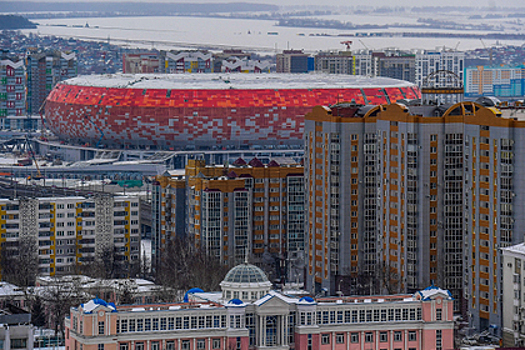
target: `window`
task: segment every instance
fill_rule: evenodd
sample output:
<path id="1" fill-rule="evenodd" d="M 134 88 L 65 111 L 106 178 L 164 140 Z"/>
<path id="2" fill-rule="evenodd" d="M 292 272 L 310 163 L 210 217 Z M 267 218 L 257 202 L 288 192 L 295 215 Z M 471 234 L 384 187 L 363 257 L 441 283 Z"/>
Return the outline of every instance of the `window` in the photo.
<path id="1" fill-rule="evenodd" d="M 98 344 L 98 350 L 104 350 L 104 344 Z"/>
<path id="2" fill-rule="evenodd" d="M 371 342 L 375 341 L 373 339 L 373 333 L 371 332 L 366 332 L 365 335 L 365 342 Z"/>
<path id="3" fill-rule="evenodd" d="M 351 343 L 359 343 L 359 333 L 351 333 L 350 339 Z"/>
<path id="4" fill-rule="evenodd" d="M 128 343 L 121 343 L 119 349 L 122 350 L 128 350 Z"/>
<path id="5" fill-rule="evenodd" d="M 344 344 L 345 342 L 345 335 L 343 334 L 336 334 L 336 344 Z"/>
<path id="6" fill-rule="evenodd" d="M 135 350 L 144 350 L 144 342 L 137 342 L 135 345 Z M 168 343 L 168 350 L 173 350 L 173 348 L 169 349 L 169 341 Z"/>
<path id="7" fill-rule="evenodd" d="M 417 339 L 417 335 L 416 331 L 409 331 L 408 336 L 408 341 L 416 341 Z"/>
<path id="8" fill-rule="evenodd" d="M 197 349 L 200 350 L 204 350 L 205 348 L 205 339 L 198 339 L 197 342 Z"/>
<path id="9" fill-rule="evenodd" d="M 98 324 L 98 334 L 100 335 L 104 335 L 105 333 L 104 321 L 99 321 Z"/>
<path id="10" fill-rule="evenodd" d="M 212 343 L 213 349 L 216 349 L 214 350 L 219 349 L 220 349 L 221 345 L 221 340 L 219 339 L 213 339 L 213 345 Z"/>
<path id="11" fill-rule="evenodd" d="M 27 339 L 11 339 L 11 348 L 14 349 L 22 349 L 27 348 Z"/>
<path id="12" fill-rule="evenodd" d="M 380 342 L 388 342 L 388 332 L 380 332 Z"/>
<path id="13" fill-rule="evenodd" d="M 436 309 L 436 319 L 437 321 L 441 321 L 442 319 L 442 309 Z"/>
<path id="14" fill-rule="evenodd" d="M 321 337 L 321 344 L 324 345 L 330 344 L 330 334 L 322 334 Z"/>
<path id="15" fill-rule="evenodd" d="M 394 334 L 394 341 L 397 342 L 402 341 L 402 332 L 400 331 L 395 331 Z"/>
<path id="16" fill-rule="evenodd" d="M 181 344 L 181 349 L 184 350 L 189 350 L 190 348 L 190 340 L 183 340 Z"/>
<path id="17" fill-rule="evenodd" d="M 160 345 L 159 341 L 152 341 L 151 344 L 151 350 L 158 350 L 160 349 Z"/>

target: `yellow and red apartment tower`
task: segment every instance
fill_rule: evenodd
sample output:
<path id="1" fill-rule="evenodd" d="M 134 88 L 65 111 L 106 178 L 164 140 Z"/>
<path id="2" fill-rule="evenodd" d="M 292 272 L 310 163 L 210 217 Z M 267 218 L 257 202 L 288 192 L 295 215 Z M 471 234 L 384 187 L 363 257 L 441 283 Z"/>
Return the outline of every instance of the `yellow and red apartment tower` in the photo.
<path id="1" fill-rule="evenodd" d="M 306 216 L 307 288 L 317 292 L 326 287 L 332 295 L 336 292 L 366 294 L 411 291 L 433 284 L 450 290 L 456 301 L 456 311 L 468 312 L 473 327 L 482 330 L 493 324 L 500 325 L 501 310 L 500 303 L 502 275 L 499 248 L 522 242 L 525 223 L 522 207 L 515 199 L 525 194 L 525 183 L 516 175 L 525 171 L 525 119 L 520 108 L 501 110 L 471 102 L 462 102 L 457 104 L 429 106 L 396 104 L 377 106 L 365 106 L 347 103 L 326 107 L 316 107 L 305 118 L 305 176 Z"/>

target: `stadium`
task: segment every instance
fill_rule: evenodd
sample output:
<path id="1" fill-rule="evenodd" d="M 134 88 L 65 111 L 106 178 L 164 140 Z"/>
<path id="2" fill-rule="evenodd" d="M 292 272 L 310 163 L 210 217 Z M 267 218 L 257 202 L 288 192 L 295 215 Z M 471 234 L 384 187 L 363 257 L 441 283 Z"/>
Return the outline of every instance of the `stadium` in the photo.
<path id="1" fill-rule="evenodd" d="M 386 78 L 373 78 L 345 75 L 299 74 L 181 74 L 177 75 L 120 75 L 82 76 L 59 83 L 46 99 L 45 112 L 47 127 L 61 139 L 70 142 L 120 148 L 179 149 L 205 149 L 215 147 L 245 148 L 254 146 L 276 145 L 303 146 L 304 115 L 317 105 L 329 105 L 345 101 L 371 105 L 391 103 L 399 100 L 420 98 L 420 90 L 412 83 Z"/>

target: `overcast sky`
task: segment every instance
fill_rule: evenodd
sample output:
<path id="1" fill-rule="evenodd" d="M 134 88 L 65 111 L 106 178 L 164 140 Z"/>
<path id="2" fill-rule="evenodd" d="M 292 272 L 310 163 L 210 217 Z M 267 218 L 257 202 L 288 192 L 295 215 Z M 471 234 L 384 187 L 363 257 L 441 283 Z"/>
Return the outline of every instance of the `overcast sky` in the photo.
<path id="1" fill-rule="evenodd" d="M 106 0 L 109 1 L 151 2 L 168 2 L 175 3 L 180 2 L 193 3 L 191 2 L 200 3 L 213 2 L 213 3 L 236 2 L 261 3 L 280 5 L 306 5 L 329 6 L 352 6 L 356 7 L 365 5 L 368 6 L 388 6 L 392 7 L 397 6 L 456 6 L 454 5 L 483 7 L 487 6 L 510 7 L 521 7 L 525 9 L 525 0 L 465 0 L 461 1 L 455 0 L 442 0 L 438 1 L 432 0 L 368 0 L 365 2 L 361 0 L 270 0 L 181 0 Z M 70 2 L 69 0 L 39 0 L 39 2 Z M 103 0 L 76 0 L 71 2 L 86 2 L 92 1 L 103 2 Z M 14 0 L 0 0 L 0 12 L 1 10 L 1 2 Z M 35 0 L 17 0 L 20 1 L 37 1 Z"/>

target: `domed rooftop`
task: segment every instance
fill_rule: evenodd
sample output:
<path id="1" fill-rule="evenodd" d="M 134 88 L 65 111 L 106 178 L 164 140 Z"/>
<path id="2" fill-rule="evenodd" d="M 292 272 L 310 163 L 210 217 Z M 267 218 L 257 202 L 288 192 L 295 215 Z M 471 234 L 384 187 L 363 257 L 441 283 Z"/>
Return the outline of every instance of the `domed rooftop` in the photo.
<path id="1" fill-rule="evenodd" d="M 246 263 L 235 266 L 235 267 L 230 270 L 224 278 L 223 282 L 238 283 L 256 283 L 269 282 L 268 278 L 262 270 L 256 266 Z"/>

